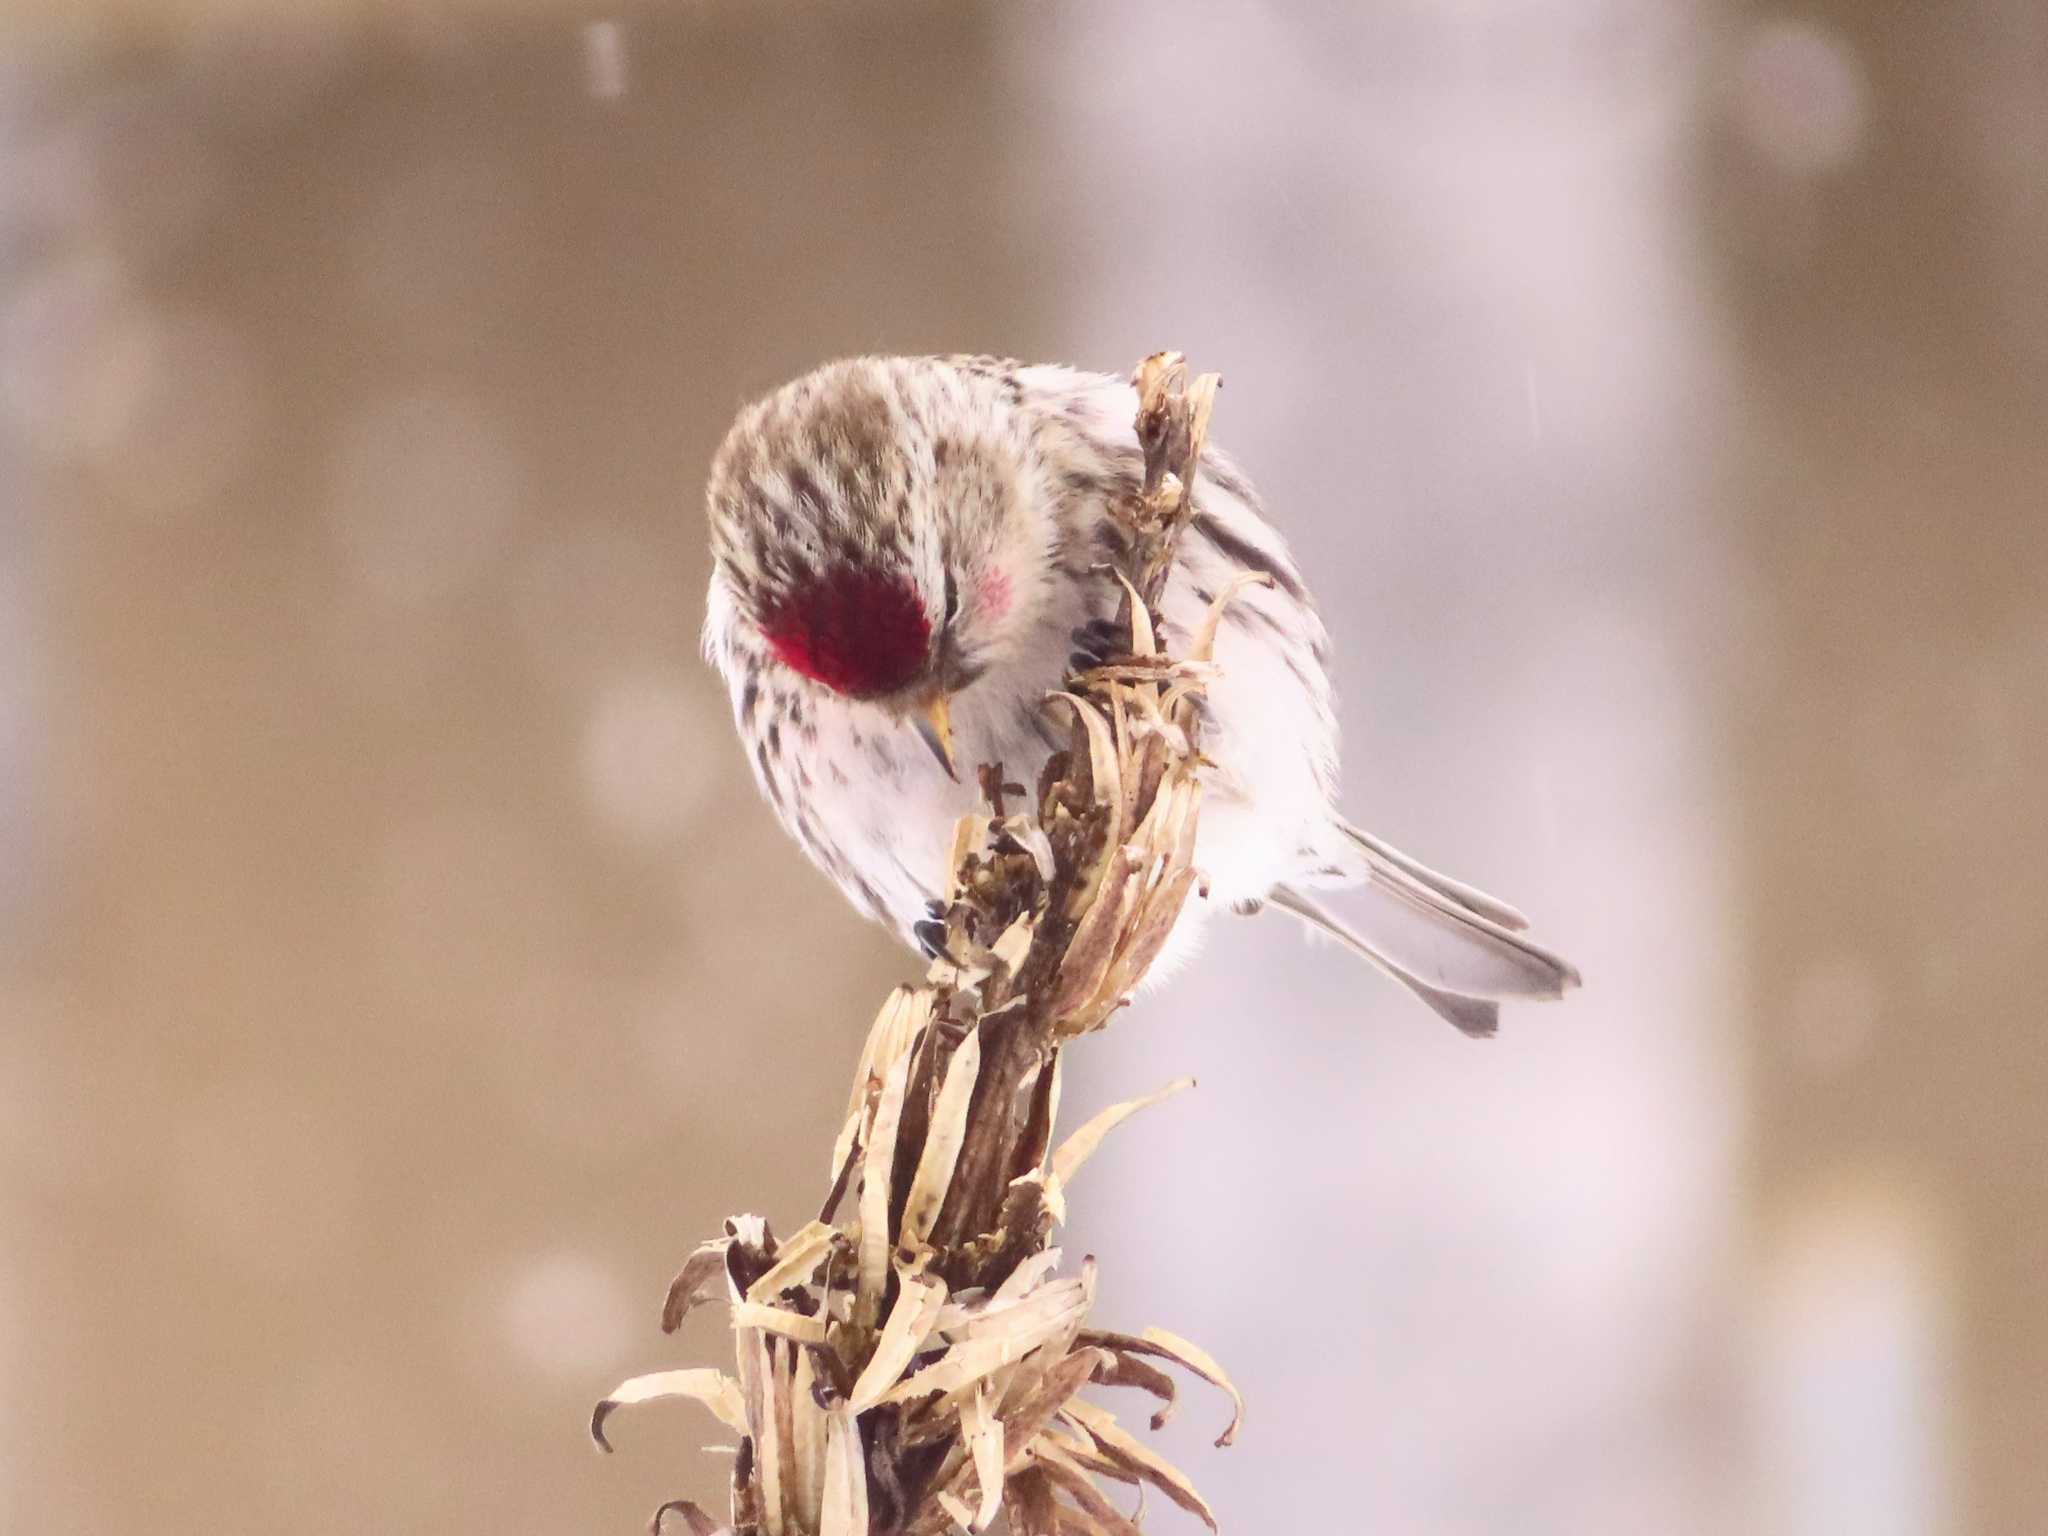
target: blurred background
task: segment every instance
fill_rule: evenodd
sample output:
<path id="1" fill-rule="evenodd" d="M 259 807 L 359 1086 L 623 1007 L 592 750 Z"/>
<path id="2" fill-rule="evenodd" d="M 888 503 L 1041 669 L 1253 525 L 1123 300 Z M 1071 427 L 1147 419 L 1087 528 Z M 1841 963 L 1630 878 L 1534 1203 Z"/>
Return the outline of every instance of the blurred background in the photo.
<path id="1" fill-rule="evenodd" d="M 0 39 L 0 1528 L 31 1533 L 634 1531 L 662 1497 L 723 1498 L 712 1422 L 683 1406 L 621 1419 L 609 1460 L 583 1437 L 590 1402 L 625 1373 L 726 1359 L 716 1315 L 663 1339 L 656 1310 L 674 1265 L 732 1210 L 795 1226 L 815 1210 L 857 1045 L 886 987 L 915 968 L 804 865 L 753 794 L 714 679 L 697 658 L 707 457 L 742 400 L 847 351 L 989 350 L 1118 370 L 1166 345 L 1227 376 L 1218 425 L 1318 580 L 1338 647 L 1352 812 L 1405 848 L 1520 903 L 1585 970 L 1587 989 L 1477 1047 L 1275 919 L 1224 925 L 1196 966 L 1070 1063 L 1073 1114 L 1192 1072 L 1204 1087 L 1127 1126 L 1088 1173 L 1068 1247 L 1101 1256 L 1107 1325 L 1165 1324 L 1222 1357 L 1252 1401 L 1239 1446 L 1210 1451 L 1222 1406 L 1195 1397 L 1162 1439 L 1239 1533 L 2026 1533 L 2048 1509 L 2048 1042 L 2037 985 L 2048 940 L 2048 17 L 2036 0 L 1742 5 L 1686 0 L 1268 6 L 668 4 L 12 3 Z"/>

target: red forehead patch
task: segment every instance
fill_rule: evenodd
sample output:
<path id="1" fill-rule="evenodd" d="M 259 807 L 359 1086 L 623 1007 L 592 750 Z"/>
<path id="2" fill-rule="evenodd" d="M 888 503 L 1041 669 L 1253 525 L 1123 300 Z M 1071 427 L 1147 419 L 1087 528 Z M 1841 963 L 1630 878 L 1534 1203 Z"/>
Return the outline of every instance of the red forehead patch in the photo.
<path id="1" fill-rule="evenodd" d="M 761 616 L 761 631 L 777 658 L 793 670 L 847 697 L 862 698 L 887 694 L 910 683 L 930 660 L 930 621 L 915 588 L 906 577 L 842 565 L 815 578 Z"/>

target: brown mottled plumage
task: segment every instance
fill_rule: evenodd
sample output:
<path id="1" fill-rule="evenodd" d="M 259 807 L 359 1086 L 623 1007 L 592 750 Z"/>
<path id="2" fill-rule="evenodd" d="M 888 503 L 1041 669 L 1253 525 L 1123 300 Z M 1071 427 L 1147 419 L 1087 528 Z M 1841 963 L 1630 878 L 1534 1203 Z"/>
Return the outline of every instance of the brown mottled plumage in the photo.
<path id="1" fill-rule="evenodd" d="M 1116 596 L 1097 568 L 1120 535 L 1106 508 L 1141 472 L 1132 387 L 1117 378 L 988 358 L 864 358 L 828 364 L 742 411 L 714 462 L 708 497 L 714 558 L 704 644 L 731 687 L 737 725 L 762 790 L 803 848 L 858 905 L 915 943 L 941 882 L 954 823 L 976 800 L 951 764 L 995 761 L 1028 782 L 1050 747 L 1039 708 L 1080 650 L 1102 645 Z M 1207 885 L 1175 930 L 1174 949 L 1184 950 L 1205 911 L 1279 906 L 1354 948 L 1468 1033 L 1492 1032 L 1499 998 L 1554 998 L 1578 980 L 1571 966 L 1526 939 L 1515 910 L 1429 870 L 1347 823 L 1335 807 L 1337 748 L 1324 630 L 1302 577 L 1239 471 L 1212 449 L 1197 485 L 1196 512 L 1161 603 L 1167 629 L 1185 634 L 1233 575 L 1253 569 L 1270 577 L 1230 606 L 1217 654 L 1222 673 L 1208 691 L 1204 750 L 1213 762 L 1196 855 Z M 1341 923 L 1305 893 L 1320 886 L 1356 889 L 1352 924 Z"/>

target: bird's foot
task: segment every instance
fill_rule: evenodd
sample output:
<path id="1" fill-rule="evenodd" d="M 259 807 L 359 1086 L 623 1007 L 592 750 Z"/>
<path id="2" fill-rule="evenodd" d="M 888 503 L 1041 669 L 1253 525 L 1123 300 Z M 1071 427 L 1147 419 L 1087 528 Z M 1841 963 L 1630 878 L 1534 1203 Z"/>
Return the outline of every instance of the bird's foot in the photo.
<path id="1" fill-rule="evenodd" d="M 947 959 L 950 963 L 955 960 L 946 947 L 947 931 L 945 920 L 946 904 L 935 898 L 926 903 L 927 917 L 913 924 L 911 931 L 920 949 L 927 960 Z"/>
<path id="2" fill-rule="evenodd" d="M 1070 654 L 1068 663 L 1070 672 L 1082 672 L 1102 666 L 1113 658 L 1128 654 L 1129 636 L 1127 627 L 1114 618 L 1097 618 L 1071 631 L 1070 640 L 1075 648 Z"/>

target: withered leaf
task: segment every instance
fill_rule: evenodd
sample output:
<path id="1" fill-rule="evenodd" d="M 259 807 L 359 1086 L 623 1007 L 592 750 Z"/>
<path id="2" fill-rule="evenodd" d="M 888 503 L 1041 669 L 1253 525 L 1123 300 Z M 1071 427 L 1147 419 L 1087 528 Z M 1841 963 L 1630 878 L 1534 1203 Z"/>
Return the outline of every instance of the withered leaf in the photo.
<path id="1" fill-rule="evenodd" d="M 1108 1363 L 1098 1369 L 1091 1379 L 1094 1384 L 1115 1387 L 1130 1387 L 1148 1392 L 1160 1400 L 1161 1405 L 1150 1418 L 1150 1426 L 1155 1432 L 1163 1428 L 1173 1416 L 1177 1399 L 1177 1389 L 1172 1377 L 1131 1354 L 1105 1355 Z"/>
<path id="2" fill-rule="evenodd" d="M 882 1401 L 886 1392 L 898 1382 L 931 1333 L 945 1302 L 947 1291 L 943 1281 L 899 1266 L 897 1271 L 899 1282 L 898 1296 L 867 1363 L 855 1383 L 849 1400 L 856 1414 Z"/>
<path id="3" fill-rule="evenodd" d="M 1128 1519 L 1098 1490 L 1086 1471 L 1076 1465 L 1055 1447 L 1040 1440 L 1033 1446 L 1028 1458 L 1062 1492 L 1072 1499 L 1100 1529 L 1110 1536 L 1142 1536 L 1140 1529 Z"/>
<path id="4" fill-rule="evenodd" d="M 682 1522 L 692 1536 L 720 1536 L 721 1531 L 730 1531 L 727 1527 L 722 1527 L 700 1507 L 689 1500 L 678 1499 L 667 1501 L 657 1508 L 649 1522 L 650 1536 L 664 1536 L 666 1518 L 673 1514 Z"/>
<path id="5" fill-rule="evenodd" d="M 1058 1516 L 1054 1493 L 1049 1480 L 1036 1467 L 1027 1467 L 1008 1478 L 1005 1493 L 1005 1510 L 1012 1536 L 1059 1536 Z"/>
<path id="6" fill-rule="evenodd" d="M 995 1414 L 987 1385 L 981 1384 L 964 1402 L 961 1417 L 961 1433 L 969 1449 L 979 1491 L 978 1503 L 968 1524 L 973 1532 L 985 1531 L 1000 1511 L 1004 1485 L 1004 1449 L 1003 1426 Z"/>
<path id="7" fill-rule="evenodd" d="M 825 1462 L 825 1480 L 821 1505 L 820 1536 L 870 1536 L 865 1458 L 857 1422 L 850 1407 L 843 1406 L 830 1414 Z"/>
<path id="8" fill-rule="evenodd" d="M 1081 1342 L 1117 1354 L 1143 1355 L 1169 1360 L 1224 1391 L 1233 1402 L 1233 1417 L 1215 1443 L 1220 1449 L 1233 1443 L 1241 1424 L 1244 1406 L 1241 1395 L 1220 1366 L 1206 1353 L 1190 1342 L 1159 1328 L 1148 1328 L 1142 1335 L 1132 1336 L 1102 1330 L 1084 1329 L 1080 1336 Z"/>
<path id="9" fill-rule="evenodd" d="M 813 1221 L 784 1241 L 779 1247 L 774 1264 L 748 1287 L 746 1298 L 749 1302 L 760 1303 L 769 1301 L 787 1287 L 806 1281 L 835 1244 L 843 1242 L 844 1238 L 837 1228 L 821 1221 Z"/>
<path id="10" fill-rule="evenodd" d="M 1123 1430 L 1110 1413 L 1078 1396 L 1070 1400 L 1063 1411 L 1083 1426 L 1103 1453 L 1164 1493 L 1169 1500 L 1201 1519 L 1213 1533 L 1218 1529 L 1214 1514 L 1186 1476 L 1178 1468 Z"/>
<path id="11" fill-rule="evenodd" d="M 952 1181 L 959 1153 L 967 1133 L 967 1114 L 980 1069 L 982 1047 L 979 1029 L 970 1033 L 954 1053 L 932 1114 L 922 1153 L 912 1181 L 902 1217 L 902 1244 L 921 1244 L 929 1237 Z"/>
<path id="12" fill-rule="evenodd" d="M 1213 657 L 1215 640 L 1224 614 L 1240 593 L 1250 586 L 1271 586 L 1272 577 L 1264 571 L 1243 570 L 1237 573 L 1225 583 L 1210 605 L 1193 637 L 1188 658 L 1195 662 L 1209 662 Z"/>
<path id="13" fill-rule="evenodd" d="M 695 1368 L 643 1374 L 624 1381 L 594 1407 L 589 1433 L 602 1450 L 612 1450 L 603 1427 L 617 1408 L 673 1397 L 684 1397 L 703 1404 L 730 1428 L 744 1436 L 748 1431 L 744 1402 L 737 1382 L 713 1368 Z"/>
<path id="14" fill-rule="evenodd" d="M 1031 1443 L 1087 1379 L 1097 1364 L 1097 1350 L 1083 1347 L 1066 1356 L 1044 1373 L 1042 1381 L 1020 1401 L 1006 1407 L 1004 1415 L 1006 1469 L 1014 1476 Z"/>
<path id="15" fill-rule="evenodd" d="M 786 1416 L 781 1410 L 786 1385 L 778 1379 L 775 1354 L 767 1336 L 757 1330 L 737 1329 L 741 1366 L 742 1388 L 747 1397 L 750 1427 L 754 1434 L 755 1463 L 762 1524 L 768 1536 L 784 1536 L 788 1512 L 788 1460 L 785 1434 Z"/>
<path id="16" fill-rule="evenodd" d="M 757 1329 L 808 1344 L 824 1344 L 827 1339 L 828 1320 L 822 1316 L 808 1316 L 773 1305 L 741 1301 L 731 1306 L 731 1323 L 736 1328 Z"/>
<path id="17" fill-rule="evenodd" d="M 1177 1079 L 1149 1095 L 1117 1104 L 1100 1112 L 1067 1138 L 1053 1154 L 1050 1163 L 1051 1176 L 1065 1186 L 1098 1148 L 1109 1133 L 1133 1115 L 1195 1085 L 1194 1078 Z"/>
<path id="18" fill-rule="evenodd" d="M 789 1400 L 791 1461 L 793 1465 L 796 1513 L 802 1530 L 813 1531 L 819 1528 L 828 1431 L 827 1416 L 817 1401 L 814 1350 L 799 1350 L 787 1396 Z"/>
<path id="19" fill-rule="evenodd" d="M 892 1244 L 888 1220 L 893 1158 L 913 1054 L 906 1048 L 889 1069 L 874 1110 L 863 1172 L 859 1209 L 861 1221 L 856 1294 L 856 1320 L 862 1327 L 871 1326 L 879 1314 Z"/>
<path id="20" fill-rule="evenodd" d="M 687 1259 L 670 1285 L 663 1307 L 661 1325 L 663 1333 L 673 1333 L 693 1307 L 710 1298 L 720 1287 L 718 1282 L 724 1279 L 726 1250 L 729 1239 L 720 1239 L 701 1244 Z"/>

